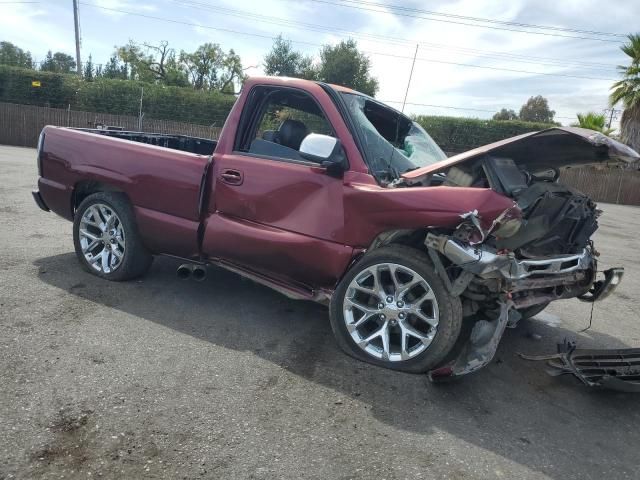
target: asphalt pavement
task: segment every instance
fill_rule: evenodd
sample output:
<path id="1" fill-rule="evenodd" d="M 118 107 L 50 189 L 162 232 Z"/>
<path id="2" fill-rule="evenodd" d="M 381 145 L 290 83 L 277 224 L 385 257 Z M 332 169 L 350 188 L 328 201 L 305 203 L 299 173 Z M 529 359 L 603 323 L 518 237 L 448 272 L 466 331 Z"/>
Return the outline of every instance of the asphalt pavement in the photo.
<path id="1" fill-rule="evenodd" d="M 640 252 L 640 208 L 605 204 L 596 240 L 603 266 L 625 266 L 625 279 L 612 297 L 595 304 L 592 329 L 578 334 L 588 323 L 591 305 L 572 300 L 556 302 L 536 318 L 507 331 L 494 362 L 476 374 L 450 385 L 430 385 L 425 376 L 397 373 L 358 362 L 339 351 L 332 337 L 326 308 L 312 303 L 295 301 L 226 271 L 211 268 L 206 282 L 180 281 L 175 274 L 178 261 L 158 257 L 147 276 L 136 282 L 110 283 L 84 272 L 74 257 L 71 223 L 38 209 L 29 194 L 37 179 L 34 150 L 0 146 L 0 478 L 226 478 L 393 479 L 416 478 L 478 479 L 639 479 L 640 412 L 638 395 L 589 390 L 571 376 L 550 377 L 542 364 L 523 361 L 516 353 L 550 354 L 563 339 L 576 340 L 580 347 L 614 348 L 640 345 Z"/>

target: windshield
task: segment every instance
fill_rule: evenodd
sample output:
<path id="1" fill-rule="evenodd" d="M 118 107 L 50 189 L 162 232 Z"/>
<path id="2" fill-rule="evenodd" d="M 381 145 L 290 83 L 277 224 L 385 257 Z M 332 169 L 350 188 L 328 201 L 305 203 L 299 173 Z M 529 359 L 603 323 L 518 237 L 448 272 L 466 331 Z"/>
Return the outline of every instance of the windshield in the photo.
<path id="1" fill-rule="evenodd" d="M 372 99 L 362 95 L 343 92 L 342 95 L 349 111 L 359 131 L 366 157 L 372 172 L 379 179 L 394 179 L 399 177 L 402 173 L 446 159 L 446 155 L 420 125 L 398 112 Z"/>

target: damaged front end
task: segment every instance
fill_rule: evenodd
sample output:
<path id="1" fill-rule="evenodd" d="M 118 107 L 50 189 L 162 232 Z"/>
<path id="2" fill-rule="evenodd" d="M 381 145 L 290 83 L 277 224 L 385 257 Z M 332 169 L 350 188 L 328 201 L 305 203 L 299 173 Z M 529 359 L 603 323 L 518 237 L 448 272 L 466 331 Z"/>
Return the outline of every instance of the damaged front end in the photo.
<path id="1" fill-rule="evenodd" d="M 470 327 L 453 358 L 429 374 L 434 381 L 470 373 L 484 366 L 492 360 L 505 328 L 512 327 L 533 308 L 540 310 L 552 301 L 571 298 L 592 302 L 607 297 L 621 281 L 623 268 L 616 268 L 605 271 L 601 279 L 597 279 L 597 252 L 590 238 L 598 227 L 597 220 L 601 212 L 590 198 L 558 182 L 561 167 L 598 163 L 611 163 L 638 159 L 637 154 L 618 142 L 585 130 L 556 128 L 511 139 L 476 150 L 406 175 L 405 185 L 474 187 L 491 189 L 513 200 L 513 204 L 494 219 L 483 218 L 477 211 L 461 212 L 459 225 L 452 230 L 433 228 L 423 242 L 437 270 L 450 292 L 461 297 L 464 317 Z"/>

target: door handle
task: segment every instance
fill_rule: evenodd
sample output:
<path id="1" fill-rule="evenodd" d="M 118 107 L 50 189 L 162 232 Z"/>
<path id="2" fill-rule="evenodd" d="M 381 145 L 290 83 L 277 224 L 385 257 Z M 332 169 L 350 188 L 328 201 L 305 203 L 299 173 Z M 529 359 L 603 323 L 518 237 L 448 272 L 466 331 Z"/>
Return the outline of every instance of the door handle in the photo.
<path id="1" fill-rule="evenodd" d="M 221 180 L 225 183 L 232 185 L 238 185 L 242 184 L 243 180 L 243 176 L 241 172 L 236 170 L 231 169 L 227 169 L 222 172 L 220 176 Z"/>

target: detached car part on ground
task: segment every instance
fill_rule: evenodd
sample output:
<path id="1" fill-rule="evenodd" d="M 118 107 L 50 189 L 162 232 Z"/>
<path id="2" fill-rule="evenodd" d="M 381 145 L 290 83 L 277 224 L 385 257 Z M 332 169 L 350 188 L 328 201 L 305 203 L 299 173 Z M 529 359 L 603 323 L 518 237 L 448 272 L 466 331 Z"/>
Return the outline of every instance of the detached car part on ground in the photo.
<path id="1" fill-rule="evenodd" d="M 576 348 L 575 342 L 569 342 L 565 340 L 563 344 L 558 344 L 558 353 L 550 355 L 529 355 L 519 354 L 522 359 L 534 361 L 546 361 L 548 365 L 548 373 L 553 376 L 558 376 L 566 374 L 571 374 L 578 378 L 583 384 L 590 387 L 608 389 L 633 393 L 640 393 L 640 348 L 617 349 L 609 350 L 602 349 L 588 350 Z"/>
<path id="2" fill-rule="evenodd" d="M 204 266 L 217 264 L 295 298 L 330 303 L 330 323 L 340 346 L 353 357 L 388 368 L 415 373 L 428 372 L 434 381 L 472 373 L 491 361 L 505 329 L 541 311 L 552 301 L 571 298 L 592 302 L 607 297 L 622 279 L 622 268 L 611 269 L 597 277 L 597 252 L 591 240 L 600 212 L 588 197 L 559 183 L 562 168 L 632 162 L 640 156 L 622 144 L 593 131 L 559 127 L 515 137 L 447 158 L 424 130 L 406 116 L 366 96 L 341 87 L 295 79 L 255 78 L 248 80 L 223 129 L 219 142 L 130 132 L 86 131 L 46 127 L 38 146 L 39 192 L 33 192 L 37 204 L 74 221 L 74 241 L 78 259 L 87 270 L 109 280 L 125 280 L 145 273 L 155 253 L 181 257 L 199 266 L 180 268 L 179 275 L 205 278 Z M 194 147 L 216 149 L 211 157 L 189 153 Z M 275 131 L 268 128 L 285 115 Z"/>

